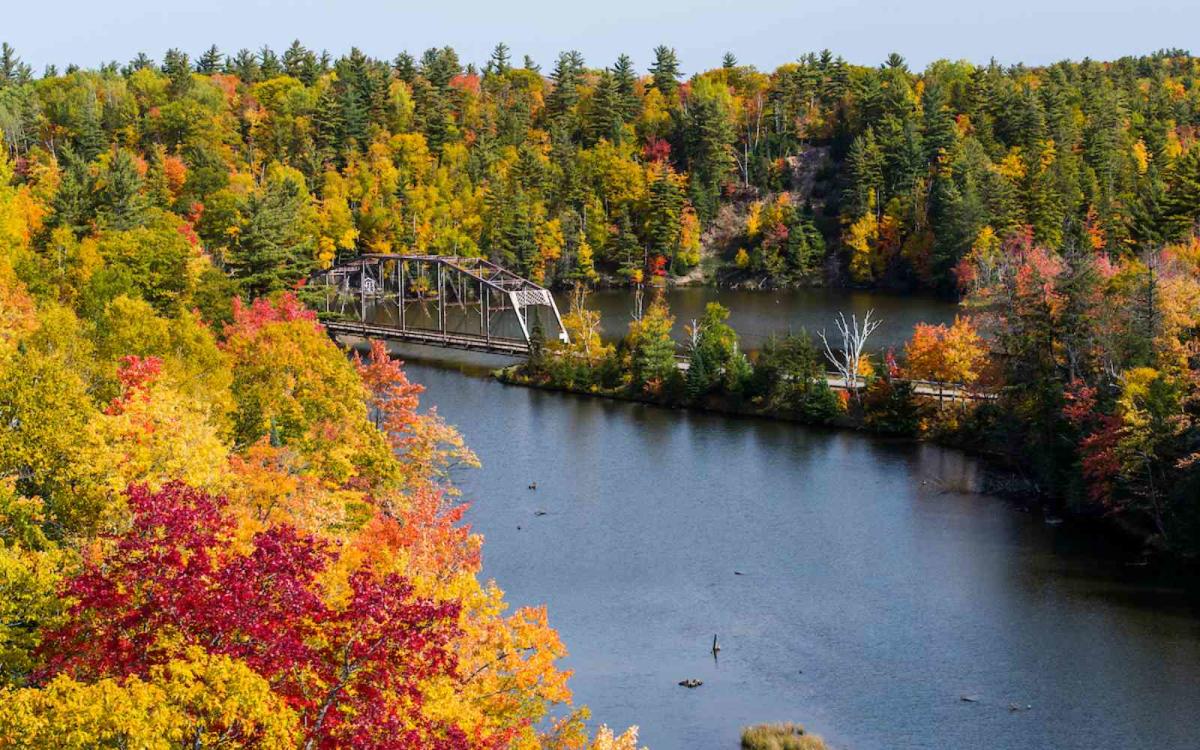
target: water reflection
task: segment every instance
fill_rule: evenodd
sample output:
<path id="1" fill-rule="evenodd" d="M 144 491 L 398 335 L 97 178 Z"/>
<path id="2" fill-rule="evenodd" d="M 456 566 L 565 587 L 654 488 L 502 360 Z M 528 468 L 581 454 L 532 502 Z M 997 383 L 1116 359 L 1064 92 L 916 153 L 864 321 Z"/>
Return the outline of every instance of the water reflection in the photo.
<path id="1" fill-rule="evenodd" d="M 670 289 L 665 292 L 671 310 L 676 319 L 675 334 L 680 341 L 684 336 L 684 328 L 691 320 L 700 318 L 708 301 L 719 301 L 731 310 L 730 323 L 739 331 L 744 349 L 757 350 L 771 335 L 806 330 L 811 333 L 831 327 L 833 316 L 840 312 L 861 317 L 870 309 L 884 322 L 871 342 L 873 348 L 899 347 L 910 336 L 913 326 L 919 322 L 940 323 L 952 321 L 958 306 L 946 300 L 893 295 L 884 293 L 838 289 L 805 289 L 765 292 L 698 287 Z M 627 290 L 602 290 L 589 295 L 587 307 L 600 311 L 604 337 L 610 339 L 620 338 L 626 331 L 635 306 L 633 295 Z M 569 308 L 569 295 L 563 294 L 557 299 L 563 311 Z"/>
<path id="2" fill-rule="evenodd" d="M 409 365 L 410 376 L 429 387 L 424 399 L 460 428 L 485 467 L 460 477 L 475 528 L 486 536 L 485 567 L 517 605 L 544 603 L 570 650 L 576 697 L 610 725 L 640 724 L 643 742 L 656 750 L 735 747 L 740 725 L 768 720 L 800 720 L 845 748 L 1144 748 L 1191 750 L 1200 745 L 1200 623 L 1176 588 L 1145 578 L 1145 571 L 1090 556 L 1079 539 L 984 493 L 982 464 L 957 451 L 750 419 L 733 419 L 526 390 L 423 365 Z M 677 686 L 686 677 L 705 681 L 695 691 Z M 710 652 L 714 632 L 723 646 L 717 662 Z"/>

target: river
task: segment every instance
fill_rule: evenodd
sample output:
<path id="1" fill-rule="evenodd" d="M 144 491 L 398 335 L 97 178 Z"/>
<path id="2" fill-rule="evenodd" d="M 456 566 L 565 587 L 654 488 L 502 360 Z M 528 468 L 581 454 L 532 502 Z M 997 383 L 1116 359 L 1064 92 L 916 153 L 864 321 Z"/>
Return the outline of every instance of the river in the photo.
<path id="1" fill-rule="evenodd" d="M 665 294 L 675 320 L 674 335 L 683 341 L 686 326 L 702 317 L 706 303 L 718 301 L 731 310 L 729 323 L 738 331 L 743 349 L 751 351 L 759 349 L 770 336 L 805 331 L 814 336 L 823 329 L 833 332 L 833 319 L 840 312 L 861 319 L 869 312 L 882 323 L 870 341 L 872 351 L 894 347 L 900 350 L 917 322 L 951 323 L 958 309 L 953 302 L 931 298 L 917 298 L 875 292 L 820 288 L 799 290 L 765 291 L 715 289 L 711 287 L 672 288 Z M 588 295 L 587 306 L 600 312 L 602 332 L 606 339 L 615 340 L 624 335 L 632 318 L 631 294 L 626 290 L 601 290 Z M 559 294 L 558 305 L 564 311 L 569 307 L 569 295 Z M 648 306 L 653 292 L 646 292 L 643 305 Z"/>
<path id="2" fill-rule="evenodd" d="M 984 466 L 956 450 L 759 420 L 732 419 L 504 386 L 475 372 L 410 362 L 409 375 L 428 388 L 423 400 L 460 429 L 484 466 L 456 477 L 472 507 L 467 520 L 485 537 L 484 568 L 516 605 L 543 604 L 568 647 L 574 697 L 610 726 L 640 725 L 642 743 L 654 750 L 735 749 L 741 726 L 762 721 L 800 721 L 839 748 L 858 750 L 934 749 L 1193 750 L 1200 746 L 1200 616 L 1181 592 L 1118 560 L 1099 557 L 1071 527 L 1049 527 L 1038 516 L 981 491 Z M 776 322 L 735 303 L 733 320 L 768 327 Z M 769 312 L 776 306 L 768 293 L 754 302 Z M 717 661 L 709 651 L 714 633 L 723 645 Z M 697 690 L 678 686 L 685 677 L 704 680 Z M 848 307 L 836 296 L 819 314 Z M 887 300 L 867 297 L 859 300 L 879 310 Z"/>

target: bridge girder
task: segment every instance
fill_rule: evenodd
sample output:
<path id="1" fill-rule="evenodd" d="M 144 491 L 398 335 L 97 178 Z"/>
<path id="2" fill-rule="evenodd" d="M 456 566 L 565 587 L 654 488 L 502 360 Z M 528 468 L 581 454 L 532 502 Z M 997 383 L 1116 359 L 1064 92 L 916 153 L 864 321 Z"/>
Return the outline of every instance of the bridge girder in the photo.
<path id="1" fill-rule="evenodd" d="M 331 330 L 359 328 L 375 333 L 390 332 L 390 338 L 467 349 L 491 349 L 508 354 L 522 347 L 529 352 L 538 325 L 548 337 L 567 343 L 569 339 L 553 296 L 547 289 L 485 259 L 454 256 L 391 254 L 365 254 L 315 274 L 310 285 L 325 289 L 325 296 L 319 306 Z"/>

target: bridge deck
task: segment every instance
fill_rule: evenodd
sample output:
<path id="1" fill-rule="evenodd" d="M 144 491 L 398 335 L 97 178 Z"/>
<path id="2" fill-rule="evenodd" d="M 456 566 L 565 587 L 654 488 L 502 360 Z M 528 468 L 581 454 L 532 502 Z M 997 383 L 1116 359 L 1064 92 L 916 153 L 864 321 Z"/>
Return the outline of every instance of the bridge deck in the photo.
<path id="1" fill-rule="evenodd" d="M 517 357 L 528 357 L 530 353 L 530 345 L 523 340 L 507 338 L 489 337 L 472 334 L 416 329 L 404 329 L 388 326 L 361 323 L 354 321 L 327 321 L 323 323 L 329 332 L 336 335 L 348 335 L 399 342 L 419 344 L 470 351 Z"/>

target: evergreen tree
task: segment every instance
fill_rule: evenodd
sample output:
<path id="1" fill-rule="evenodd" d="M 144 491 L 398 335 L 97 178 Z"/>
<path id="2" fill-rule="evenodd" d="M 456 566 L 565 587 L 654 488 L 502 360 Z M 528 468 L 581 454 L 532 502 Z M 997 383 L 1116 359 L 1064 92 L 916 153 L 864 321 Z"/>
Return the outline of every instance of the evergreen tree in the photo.
<path id="1" fill-rule="evenodd" d="M 344 139 L 345 127 L 341 101 L 334 85 L 325 85 L 318 97 L 315 118 L 315 143 L 323 159 L 330 159 L 341 153 L 345 143 Z"/>
<path id="2" fill-rule="evenodd" d="M 591 144 L 603 139 L 618 144 L 622 141 L 624 119 L 621 97 L 616 80 L 611 71 L 606 69 L 600 76 L 591 100 L 587 120 L 587 134 Z"/>
<path id="3" fill-rule="evenodd" d="M 1168 180 L 1168 190 L 1162 205 L 1163 224 L 1170 239 L 1177 239 L 1185 237 L 1197 228 L 1197 222 L 1200 218 L 1200 149 L 1191 148 L 1176 163 Z"/>
<path id="4" fill-rule="evenodd" d="M 621 54 L 614 65 L 612 72 L 617 93 L 620 101 L 622 118 L 624 122 L 632 122 L 640 112 L 640 102 L 636 93 L 636 85 L 637 77 L 632 59 L 627 54 Z"/>
<path id="5" fill-rule="evenodd" d="M 878 198 L 882 190 L 883 182 L 883 154 L 876 142 L 873 130 L 868 127 L 863 134 L 856 137 L 852 143 L 846 160 L 847 184 L 843 197 L 843 211 L 846 216 L 860 217 L 867 211 L 870 195 L 873 191 Z"/>
<path id="6" fill-rule="evenodd" d="M 299 80 L 307 86 L 311 86 L 315 84 L 319 75 L 319 70 L 316 56 L 301 44 L 298 40 L 294 40 L 284 53 L 282 59 L 283 73 Z"/>
<path id="7" fill-rule="evenodd" d="M 368 145 L 367 136 L 369 120 L 369 113 L 364 103 L 358 87 L 353 85 L 345 85 L 341 91 L 340 106 L 342 129 L 339 140 L 344 144 L 355 143 L 361 151 Z"/>
<path id="8" fill-rule="evenodd" d="M 407 83 L 412 84 L 417 74 L 417 69 L 416 62 L 412 55 L 407 52 L 401 52 L 396 58 L 392 64 L 398 78 Z"/>
<path id="9" fill-rule="evenodd" d="M 162 71 L 170 80 L 168 91 L 172 97 L 180 97 L 184 95 L 192 88 L 192 72 L 188 56 L 179 50 L 172 48 L 166 52 L 163 62 Z"/>
<path id="10" fill-rule="evenodd" d="M 569 113 L 578 101 L 578 86 L 582 69 L 582 62 L 577 52 L 571 51 L 560 53 L 557 59 L 551 77 L 553 84 L 553 89 L 547 98 L 547 112 L 554 118 L 560 118 Z"/>
<path id="11" fill-rule="evenodd" d="M 538 256 L 534 225 L 529 214 L 529 202 L 524 191 L 518 190 L 505 205 L 502 210 L 503 226 L 499 239 L 499 250 L 505 264 L 525 272 L 532 268 Z"/>
<path id="12" fill-rule="evenodd" d="M 485 70 L 485 74 L 492 75 L 502 75 L 511 70 L 511 59 L 509 47 L 503 42 L 499 42 L 494 49 Z"/>
<path id="13" fill-rule="evenodd" d="M 685 126 L 684 146 L 689 168 L 689 185 L 691 201 L 704 221 L 710 220 L 715 216 L 720 197 L 720 188 L 735 167 L 731 148 L 735 138 L 731 118 L 711 84 L 694 87 L 684 118 Z"/>
<path id="14" fill-rule="evenodd" d="M 244 292 L 252 298 L 289 288 L 297 279 L 302 278 L 312 269 L 315 247 L 312 237 L 305 232 L 299 218 L 305 199 L 301 187 L 289 178 L 268 184 L 248 197 L 244 207 L 244 216 L 235 240 L 228 250 L 227 265 Z"/>
<path id="15" fill-rule="evenodd" d="M 650 69 L 652 76 L 652 85 L 662 93 L 665 99 L 669 102 L 673 101 L 678 90 L 678 79 L 680 75 L 679 64 L 675 50 L 660 44 L 654 51 L 655 60 Z"/>
<path id="16" fill-rule="evenodd" d="M 689 356 L 685 385 L 685 391 L 687 398 L 690 402 L 695 402 L 706 394 L 711 386 L 711 381 L 708 368 L 705 361 L 703 351 L 699 349 L 694 349 Z"/>
<path id="17" fill-rule="evenodd" d="M 143 52 L 139 52 L 137 56 L 127 64 L 123 70 L 124 75 L 128 76 L 135 72 L 155 67 L 154 61 Z M 67 71 L 70 72 L 70 67 Z"/>
<path id="18" fill-rule="evenodd" d="M 925 150 L 925 156 L 928 162 L 935 162 L 940 154 L 949 153 L 955 144 L 956 134 L 955 123 L 947 102 L 943 88 L 940 84 L 934 83 L 926 86 L 923 96 L 924 124 L 922 133 Z"/>
<path id="19" fill-rule="evenodd" d="M 93 98 L 85 103 L 82 112 L 82 116 L 76 131 L 73 145 L 75 154 L 85 162 L 91 162 L 108 146 L 108 138 L 102 127 L 98 103 Z"/>
<path id="20" fill-rule="evenodd" d="M 54 196 L 51 226 L 70 228 L 78 237 L 90 230 L 95 211 L 94 202 L 93 179 L 88 167 L 88 160 L 82 157 L 69 147 L 60 150 L 60 162 L 62 170 L 60 184 Z"/>
<path id="21" fill-rule="evenodd" d="M 222 60 L 222 55 L 215 43 L 209 47 L 200 57 L 197 62 L 197 72 L 207 75 L 209 75 L 220 71 Z"/>
<path id="22" fill-rule="evenodd" d="M 139 225 L 142 221 L 147 204 L 141 192 L 143 181 L 133 156 L 124 149 L 117 149 L 108 161 L 100 180 L 101 188 L 96 191 L 94 202 L 98 220 L 104 226 L 119 230 L 129 229 Z"/>
<path id="23" fill-rule="evenodd" d="M 657 173 L 649 188 L 649 214 L 647 220 L 647 234 L 652 254 L 661 255 L 668 259 L 673 259 L 678 249 L 681 215 L 684 204 L 684 196 L 667 168 L 663 167 Z"/>
<path id="24" fill-rule="evenodd" d="M 260 65 L 259 69 L 260 75 L 263 80 L 268 80 L 279 76 L 283 74 L 283 67 L 277 54 L 267 46 L 263 46 L 260 50 L 259 55 Z"/>
<path id="25" fill-rule="evenodd" d="M 28 82 L 32 76 L 32 68 L 27 64 L 23 63 L 11 46 L 7 42 L 0 44 L 0 89 L 12 85 L 18 85 Z"/>
<path id="26" fill-rule="evenodd" d="M 675 342 L 671 336 L 674 320 L 662 295 L 657 295 L 642 319 L 632 323 L 629 337 L 631 353 L 631 372 L 634 384 L 643 387 L 657 383 L 660 387 L 679 375 L 675 362 Z"/>
<path id="27" fill-rule="evenodd" d="M 618 230 L 613 254 L 619 265 L 619 270 L 621 274 L 632 281 L 641 282 L 645 264 L 644 251 L 635 232 L 628 211 L 622 211 L 617 224 Z"/>
<path id="28" fill-rule="evenodd" d="M 248 49 L 242 48 L 232 60 L 226 61 L 227 72 L 234 74 L 243 82 L 248 84 L 257 83 L 260 79 L 260 66 L 258 56 Z"/>

